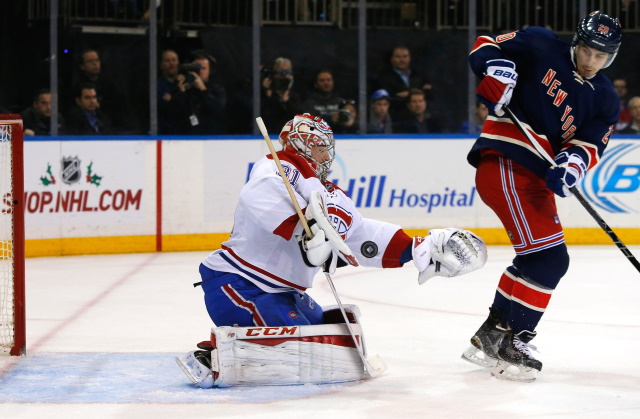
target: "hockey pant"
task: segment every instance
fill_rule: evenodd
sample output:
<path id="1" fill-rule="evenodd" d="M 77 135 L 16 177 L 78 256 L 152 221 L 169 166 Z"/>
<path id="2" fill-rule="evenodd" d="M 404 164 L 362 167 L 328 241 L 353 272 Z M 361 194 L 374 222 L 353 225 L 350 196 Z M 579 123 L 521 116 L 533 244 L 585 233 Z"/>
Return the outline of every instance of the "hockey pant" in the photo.
<path id="1" fill-rule="evenodd" d="M 296 292 L 269 293 L 262 290 L 251 282 L 236 274 L 211 270 L 204 265 L 200 265 L 200 270 L 206 308 L 213 322 L 218 326 L 284 326 L 321 324 L 323 320 L 323 310 L 308 294 Z"/>
<path id="2" fill-rule="evenodd" d="M 494 211 L 501 221 L 516 253 L 512 266 L 507 268 L 500 279 L 493 304 L 501 313 L 503 326 L 510 326 L 516 333 L 522 330 L 534 330 L 547 307 L 553 291 L 568 268 L 569 258 L 564 241 L 564 235 L 557 211 L 554 194 L 546 186 L 544 181 L 527 169 L 503 155 L 487 154 L 482 157 L 476 172 L 476 183 L 478 192 L 483 201 Z"/>

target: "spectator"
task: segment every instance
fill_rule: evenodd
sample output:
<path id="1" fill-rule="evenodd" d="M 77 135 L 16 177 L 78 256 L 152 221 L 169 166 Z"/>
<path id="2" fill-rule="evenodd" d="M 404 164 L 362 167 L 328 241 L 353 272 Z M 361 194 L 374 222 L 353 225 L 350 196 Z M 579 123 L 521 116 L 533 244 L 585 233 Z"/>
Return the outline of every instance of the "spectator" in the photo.
<path id="1" fill-rule="evenodd" d="M 333 132 L 339 134 L 357 134 L 359 131 L 357 122 L 357 113 L 356 102 L 353 100 L 342 100 L 339 107 L 337 118 L 337 122 L 333 125 L 334 127 Z"/>
<path id="2" fill-rule="evenodd" d="M 630 124 L 631 120 L 631 116 L 627 105 L 628 96 L 627 82 L 625 78 L 616 78 L 611 81 L 620 101 L 620 116 L 618 121 L 615 126 L 615 131 L 620 132 L 624 129 Z"/>
<path id="3" fill-rule="evenodd" d="M 134 116 L 129 107 L 121 88 L 119 84 L 104 74 L 102 70 L 102 63 L 98 51 L 94 49 L 88 49 L 83 51 L 80 57 L 79 72 L 73 91 L 76 92 L 80 85 L 90 83 L 95 86 L 98 96 L 101 111 L 107 114 L 113 122 L 114 128 L 123 131 L 129 130 L 136 125 Z"/>
<path id="4" fill-rule="evenodd" d="M 189 108 L 191 112 L 189 118 L 189 133 L 198 135 L 207 134 L 218 134 L 222 133 L 223 115 L 226 103 L 226 90 L 220 85 L 213 82 L 211 77 L 215 71 L 216 62 L 215 58 L 203 51 L 195 51 L 192 64 L 197 64 L 201 67 L 197 70 L 189 72 L 187 76 L 187 89 L 186 91 L 189 102 Z"/>
<path id="5" fill-rule="evenodd" d="M 275 60 L 271 69 L 262 81 L 262 115 L 266 126 L 269 132 L 279 132 L 286 123 L 291 119 L 292 115 L 302 114 L 302 108 L 299 96 L 291 90 L 294 82 L 292 64 L 289 58 L 280 57 Z"/>
<path id="6" fill-rule="evenodd" d="M 427 100 L 424 91 L 420 89 L 410 89 L 405 111 L 394 125 L 394 132 L 399 133 L 437 133 L 442 132 L 442 128 L 440 122 L 433 118 L 427 110 Z"/>
<path id="7" fill-rule="evenodd" d="M 41 89 L 36 94 L 34 100 L 33 105 L 22 111 L 21 114 L 23 120 L 24 132 L 24 136 L 46 136 L 51 135 L 51 94 L 49 89 Z M 62 115 L 58 114 L 58 134 L 64 134 L 64 124 Z"/>
<path id="8" fill-rule="evenodd" d="M 415 88 L 425 90 L 430 90 L 433 86 L 429 83 L 425 82 L 423 78 L 411 69 L 411 55 L 408 47 L 402 46 L 398 46 L 393 49 L 390 60 L 391 68 L 379 75 L 379 88 L 387 90 L 390 95 L 391 115 L 395 116 L 404 110 L 405 104 L 409 94 L 410 89 Z"/>
<path id="9" fill-rule="evenodd" d="M 68 122 L 68 130 L 70 134 L 79 135 L 106 135 L 112 133 L 112 124 L 109 116 L 101 111 L 97 93 L 96 87 L 88 82 L 79 86 L 76 95 L 75 101 L 77 106 L 72 108 L 69 113 Z"/>
<path id="10" fill-rule="evenodd" d="M 158 132 L 161 134 L 184 134 L 189 131 L 190 112 L 188 98 L 185 93 L 187 89 L 186 77 L 182 74 L 179 74 L 179 59 L 178 54 L 173 50 L 169 49 L 162 52 L 160 66 L 160 77 L 158 77 Z"/>
<path id="11" fill-rule="evenodd" d="M 470 132 L 470 121 L 465 121 L 462 125 L 460 131 L 461 133 L 470 134 L 480 134 L 488 115 L 488 109 L 482 102 L 477 102 L 475 109 L 475 116 L 472 128 Z"/>
<path id="12" fill-rule="evenodd" d="M 310 97 L 303 103 L 303 111 L 315 115 L 319 116 L 332 125 L 338 122 L 338 110 L 343 99 L 336 94 L 334 88 L 334 81 L 332 73 L 327 70 L 321 70 L 316 75 L 314 85 L 314 90 Z"/>
<path id="13" fill-rule="evenodd" d="M 629 100 L 628 105 L 628 109 L 631 116 L 631 120 L 627 127 L 620 131 L 621 134 L 629 134 L 640 135 L 640 96 L 634 96 Z"/>
<path id="14" fill-rule="evenodd" d="M 389 114 L 390 98 L 389 93 L 383 89 L 379 89 L 372 94 L 369 118 L 367 128 L 367 132 L 371 134 L 388 134 L 393 132 L 391 118 Z"/>

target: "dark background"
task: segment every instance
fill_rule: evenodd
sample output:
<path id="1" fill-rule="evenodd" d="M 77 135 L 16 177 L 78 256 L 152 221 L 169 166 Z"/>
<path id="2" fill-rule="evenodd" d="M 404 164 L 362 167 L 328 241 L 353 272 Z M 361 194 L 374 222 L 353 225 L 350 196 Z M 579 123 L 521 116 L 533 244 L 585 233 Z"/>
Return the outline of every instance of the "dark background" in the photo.
<path id="1" fill-rule="evenodd" d="M 468 55 L 467 32 L 459 31 L 370 29 L 367 33 L 367 68 L 368 96 L 375 87 L 376 75 L 388 66 L 392 47 L 405 44 L 412 51 L 412 67 L 434 85 L 429 94 L 429 110 L 443 121 L 447 132 L 457 132 L 461 123 L 467 119 L 467 99 Z M 134 133 L 147 133 L 149 124 L 148 80 L 149 66 L 147 35 L 95 34 L 82 33 L 80 26 L 65 26 L 59 22 L 59 108 L 63 114 L 70 105 L 70 91 L 79 52 L 86 48 L 99 49 L 103 72 L 118 82 L 126 96 L 127 103 L 123 105 L 132 116 Z M 312 87 L 314 73 L 322 69 L 333 70 L 337 91 L 342 97 L 357 99 L 358 71 L 357 30 L 332 27 L 262 26 L 261 63 L 268 67 L 276 57 L 283 56 L 292 59 L 295 79 L 294 88 L 304 99 Z M 36 90 L 49 86 L 49 25 L 48 21 L 28 22 L 25 2 L 10 2 L 0 15 L 0 31 L 2 35 L 3 57 L 0 66 L 0 107 L 13 112 L 19 112 L 31 105 Z M 251 133 L 251 54 L 251 27 L 210 27 L 200 30 L 197 38 L 182 37 L 159 30 L 158 49 L 175 48 L 183 62 L 189 59 L 189 52 L 203 47 L 218 60 L 213 79 L 227 89 L 229 121 L 235 121 L 224 129 L 226 133 Z M 637 33 L 625 34 L 619 55 L 610 68 L 603 71 L 610 77 L 627 77 L 631 96 L 640 92 L 640 37 Z"/>

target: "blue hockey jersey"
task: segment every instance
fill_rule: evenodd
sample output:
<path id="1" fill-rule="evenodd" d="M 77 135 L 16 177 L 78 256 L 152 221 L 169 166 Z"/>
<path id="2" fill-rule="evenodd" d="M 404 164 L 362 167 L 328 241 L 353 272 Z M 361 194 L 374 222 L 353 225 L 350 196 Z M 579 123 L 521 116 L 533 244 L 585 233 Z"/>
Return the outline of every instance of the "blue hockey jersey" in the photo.
<path id="1" fill-rule="evenodd" d="M 482 36 L 478 38 L 469 56 L 471 68 L 477 76 L 482 78 L 486 61 L 494 59 L 506 59 L 514 62 L 519 76 L 509 107 L 552 158 L 563 150 L 581 155 L 588 169 L 596 165 L 605 149 L 619 115 L 619 102 L 610 80 L 600 72 L 587 79 L 578 75 L 569 44 L 561 40 L 551 31 L 541 27 L 530 27 L 519 31 L 497 36 Z M 491 111 L 480 135 L 468 156 L 469 163 L 477 167 L 483 149 L 491 149 L 502 153 L 530 170 L 543 179 L 550 164 L 540 156 L 528 140 L 506 116 L 498 117 Z"/>

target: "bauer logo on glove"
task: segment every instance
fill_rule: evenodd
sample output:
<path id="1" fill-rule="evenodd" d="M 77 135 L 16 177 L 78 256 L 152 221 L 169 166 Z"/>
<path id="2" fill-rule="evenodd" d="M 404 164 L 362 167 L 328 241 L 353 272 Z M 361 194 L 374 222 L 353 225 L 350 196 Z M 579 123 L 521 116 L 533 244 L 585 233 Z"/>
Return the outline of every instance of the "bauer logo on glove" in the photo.
<path id="1" fill-rule="evenodd" d="M 500 116 L 504 115 L 503 106 L 509 104 L 514 89 L 518 78 L 515 65 L 512 61 L 500 59 L 486 61 L 486 65 L 485 76 L 477 87 L 476 92 L 480 101 L 486 105 L 489 109 L 494 111 L 496 115 Z"/>

